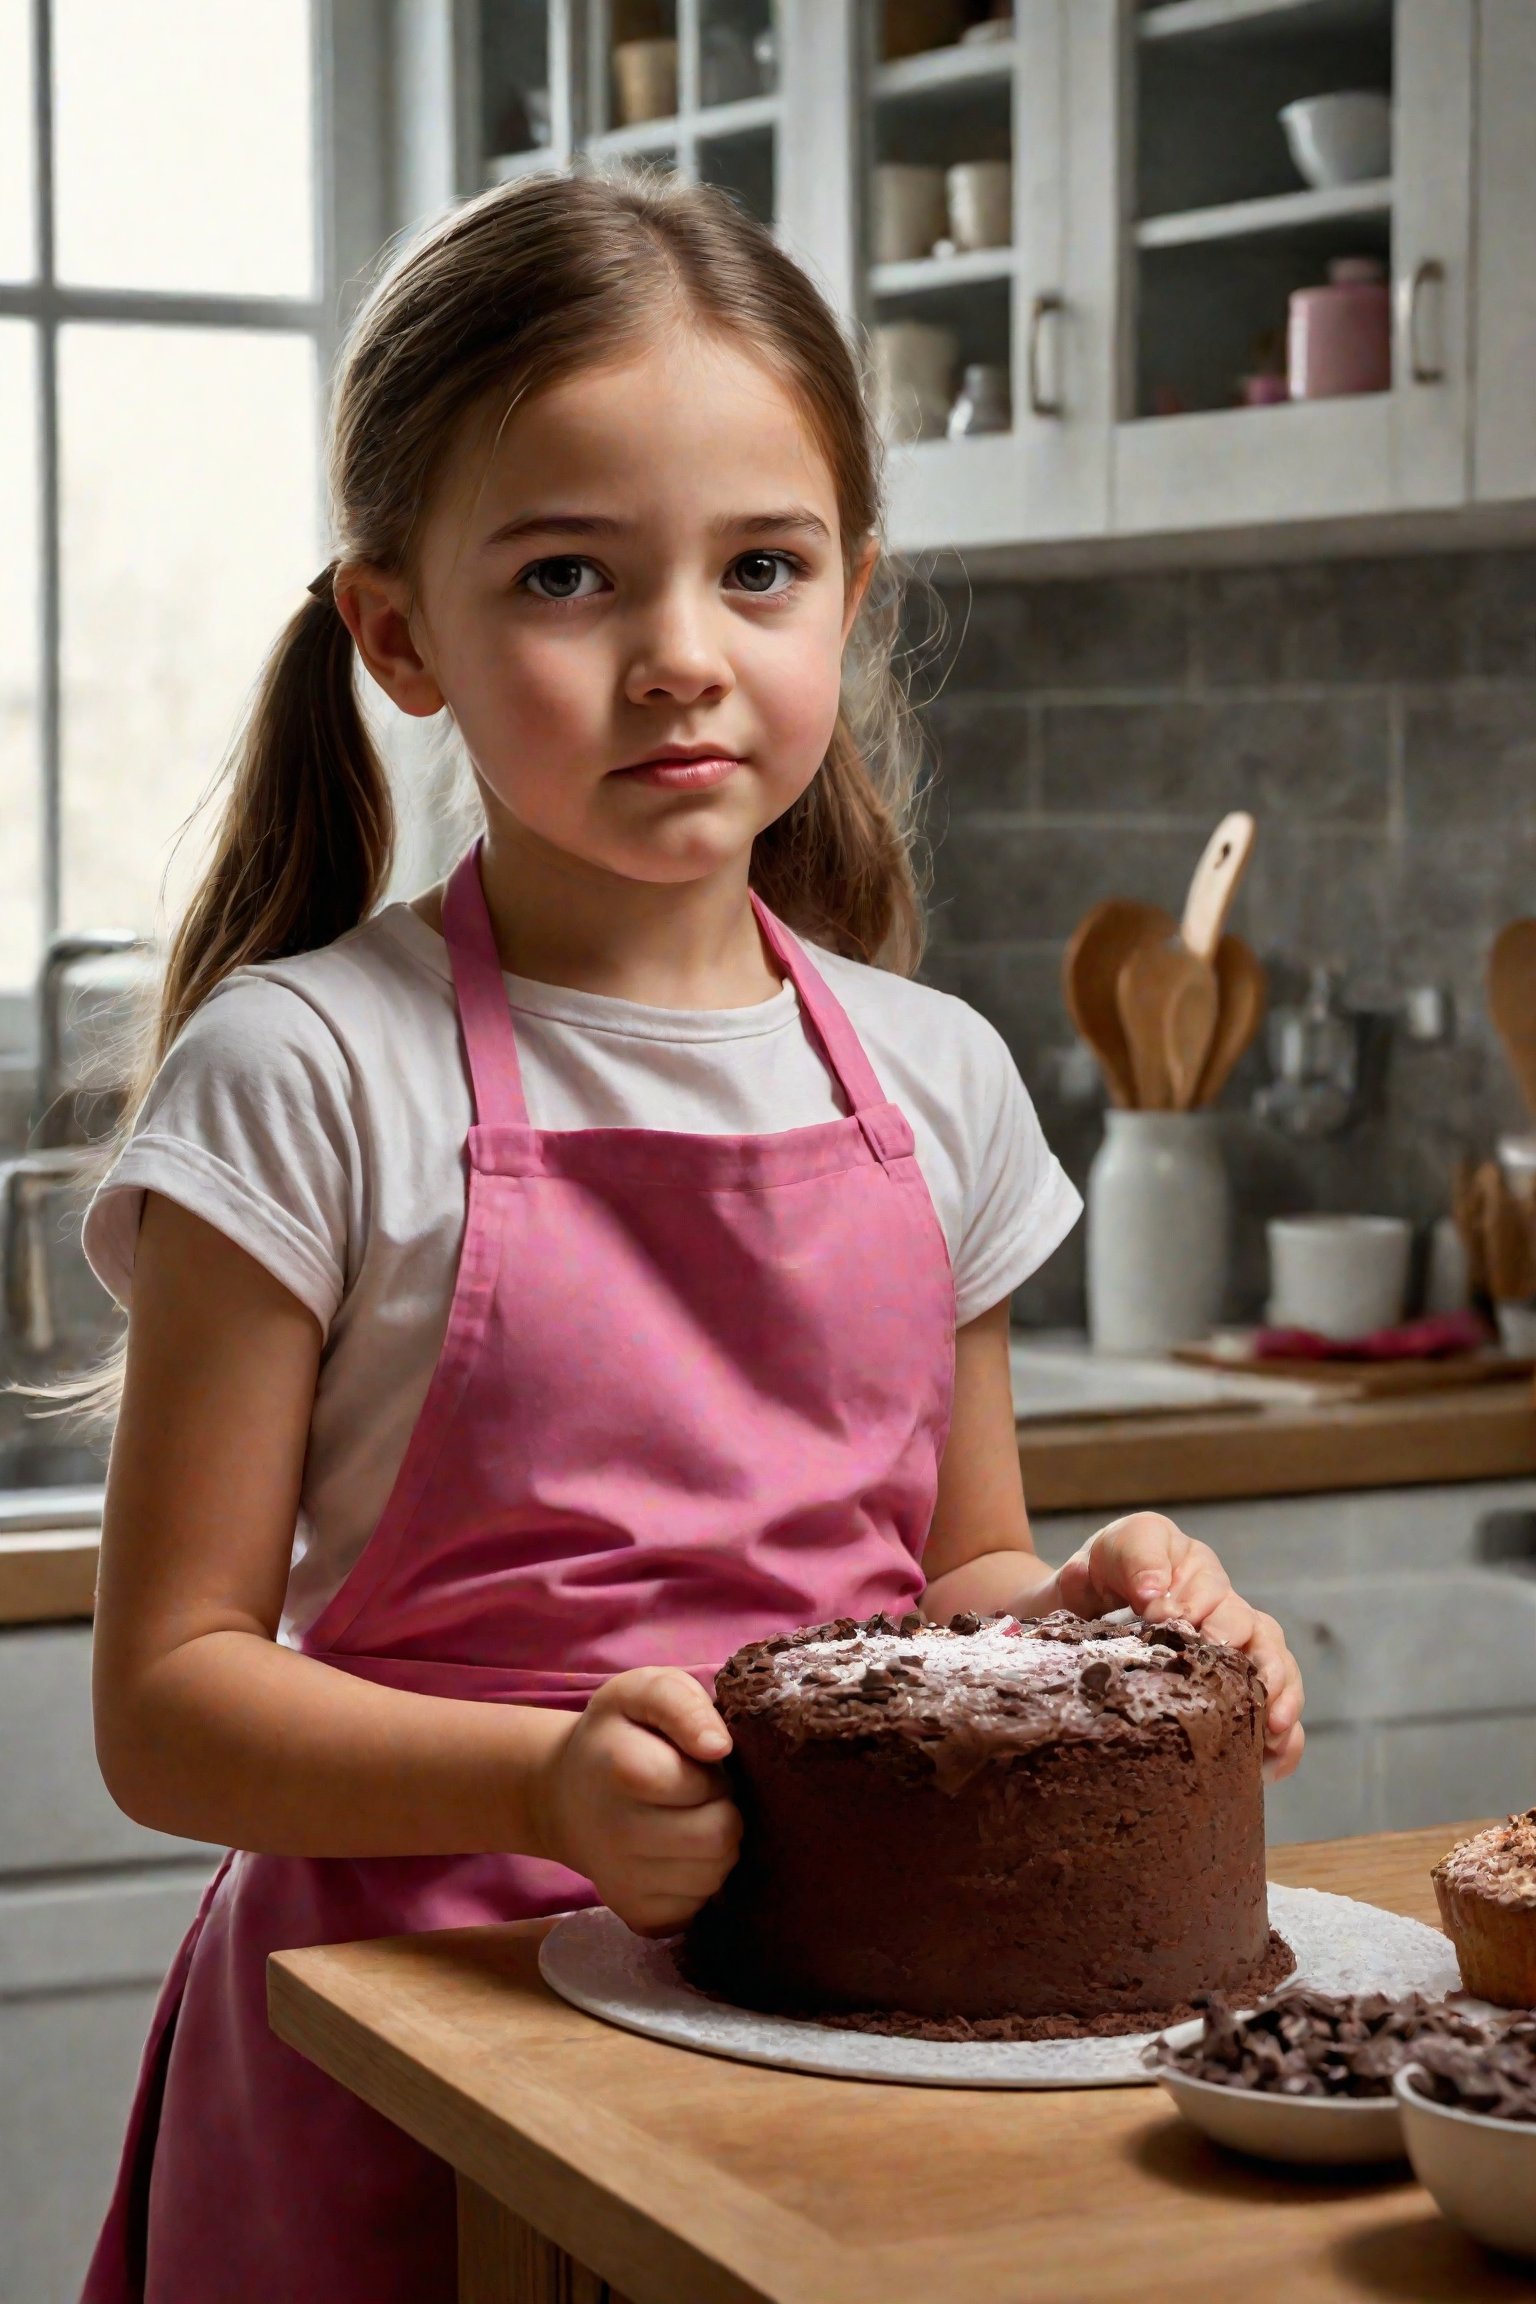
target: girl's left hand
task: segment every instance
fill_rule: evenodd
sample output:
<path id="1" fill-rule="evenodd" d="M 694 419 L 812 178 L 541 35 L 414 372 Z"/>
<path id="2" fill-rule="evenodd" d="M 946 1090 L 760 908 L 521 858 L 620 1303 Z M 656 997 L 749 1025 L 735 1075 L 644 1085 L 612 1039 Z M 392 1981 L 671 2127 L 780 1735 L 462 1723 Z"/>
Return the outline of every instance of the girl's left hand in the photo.
<path id="1" fill-rule="evenodd" d="M 1212 1639 L 1247 1652 L 1259 1669 L 1268 1691 L 1265 1776 L 1275 1782 L 1293 1773 L 1301 1756 L 1305 1737 L 1300 1720 L 1304 1694 L 1299 1670 L 1276 1620 L 1254 1609 L 1236 1593 L 1216 1554 L 1163 1515 L 1147 1512 L 1127 1516 L 1098 1531 L 1057 1572 L 1060 1605 L 1091 1618 L 1125 1604 L 1150 1621 L 1184 1618 Z"/>

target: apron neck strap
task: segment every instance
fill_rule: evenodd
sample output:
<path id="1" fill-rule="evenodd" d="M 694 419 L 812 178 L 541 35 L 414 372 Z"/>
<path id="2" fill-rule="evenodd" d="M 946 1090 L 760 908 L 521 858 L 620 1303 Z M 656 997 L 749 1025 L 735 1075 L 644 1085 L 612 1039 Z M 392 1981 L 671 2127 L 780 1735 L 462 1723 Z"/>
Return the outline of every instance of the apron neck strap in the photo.
<path id="1" fill-rule="evenodd" d="M 886 1096 L 851 1022 L 822 975 L 789 932 L 752 891 L 751 900 L 763 937 L 795 989 L 804 1015 L 853 1114 L 862 1115 L 886 1103 Z"/>
<path id="2" fill-rule="evenodd" d="M 443 899 L 443 931 L 450 958 L 477 1119 L 484 1126 L 526 1126 L 528 1117 L 508 997 L 479 872 L 481 843 L 478 839 L 451 874 Z"/>
<path id="3" fill-rule="evenodd" d="M 478 1123 L 489 1126 L 526 1125 L 528 1119 L 510 1007 L 479 871 L 481 844 L 478 840 L 451 873 L 443 899 L 443 931 L 449 952 Z M 753 892 L 750 898 L 763 938 L 797 993 L 802 1011 L 853 1114 L 865 1114 L 886 1103 L 884 1091 L 844 1010 L 817 969 L 790 934 Z"/>

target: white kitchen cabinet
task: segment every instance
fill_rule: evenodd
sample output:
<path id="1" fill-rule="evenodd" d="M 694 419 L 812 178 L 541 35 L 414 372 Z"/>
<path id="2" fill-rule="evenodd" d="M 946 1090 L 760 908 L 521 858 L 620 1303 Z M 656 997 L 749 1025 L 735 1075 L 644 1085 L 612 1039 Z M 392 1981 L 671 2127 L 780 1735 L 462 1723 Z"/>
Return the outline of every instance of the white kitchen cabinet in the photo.
<path id="1" fill-rule="evenodd" d="M 965 360 L 1005 361 L 1012 374 L 1012 422 L 1005 433 L 895 447 L 890 460 L 891 540 L 903 551 L 959 551 L 979 571 L 1241 548 L 1246 554 L 1521 536 L 1536 519 L 1536 231 L 1536 0 L 1016 0 L 1012 38 L 883 59 L 882 0 L 399 0 L 414 54 L 456 56 L 455 72 L 418 74 L 453 154 L 446 193 L 593 153 L 631 157 L 726 184 L 806 259 L 846 317 L 864 328 L 908 316 L 952 327 Z M 1382 393 L 1260 408 L 1236 405 L 1242 374 L 1280 361 L 1289 293 L 1322 280 L 1333 257 L 1380 257 L 1393 288 L 1393 385 Z M 1015 165 L 1012 245 L 880 265 L 869 262 L 872 171 L 883 159 L 937 164 L 1009 153 Z M 1277 112 L 1291 98 L 1361 85 L 1392 90 L 1395 138 L 1389 177 L 1321 192 L 1304 187 L 1286 149 Z M 662 119 L 615 125 L 614 36 L 647 20 L 677 36 L 677 108 Z M 770 31 L 778 57 L 738 89 L 729 76 Z"/>
<path id="2" fill-rule="evenodd" d="M 1474 491 L 1478 500 L 1489 503 L 1536 499 L 1536 9 L 1531 0 L 1482 0 L 1478 65 L 1477 266 L 1478 281 L 1475 372 Z"/>
<path id="3" fill-rule="evenodd" d="M 73 2304 L 111 2190 L 144 2041 L 161 1982 L 220 1852 L 144 1830 L 117 1811 L 101 1781 L 94 1754 L 90 1705 L 90 1627 L 72 1624 L 0 1632 L 0 2298 L 7 2304 Z"/>
<path id="4" fill-rule="evenodd" d="M 1469 493 L 1469 377 L 1476 4 L 1473 0 L 1170 0 L 1120 17 L 1120 58 L 1106 57 L 1103 72 L 1120 71 L 1118 133 L 1100 161 L 1121 183 L 1118 375 L 1111 466 L 1111 525 L 1124 536 L 1412 512 L 1462 505 Z M 1269 407 L 1234 407 L 1239 375 L 1278 357 L 1290 291 L 1323 280 L 1328 259 L 1360 255 L 1382 258 L 1393 282 L 1393 381 L 1390 391 Z M 1276 117 L 1283 103 L 1330 88 L 1391 87 L 1395 117 L 1391 177 L 1323 192 L 1301 188 Z"/>

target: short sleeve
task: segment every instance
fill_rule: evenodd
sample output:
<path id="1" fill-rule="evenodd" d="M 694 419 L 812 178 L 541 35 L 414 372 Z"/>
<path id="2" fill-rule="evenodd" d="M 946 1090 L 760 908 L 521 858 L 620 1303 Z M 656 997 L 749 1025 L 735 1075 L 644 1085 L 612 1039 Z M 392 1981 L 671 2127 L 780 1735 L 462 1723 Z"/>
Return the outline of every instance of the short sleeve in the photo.
<path id="1" fill-rule="evenodd" d="M 129 1303 L 144 1193 L 152 1189 L 189 1209 L 241 1247 L 307 1307 L 326 1333 L 346 1287 L 356 1210 L 361 1206 L 362 1154 L 346 1057 L 330 1026 L 299 992 L 250 971 L 231 978 L 196 1012 L 167 1054 L 138 1117 L 132 1136 L 92 1199 L 85 1218 L 83 1244 L 91 1269 L 121 1304 Z"/>
<path id="2" fill-rule="evenodd" d="M 1081 1198 L 1048 1145 L 1031 1100 L 1005 1042 L 990 1024 L 970 1010 L 961 1093 L 967 1116 L 967 1168 L 963 1233 L 954 1262 L 958 1321 L 962 1325 L 1001 1301 L 1035 1272 L 1059 1246 L 1082 1212 Z"/>

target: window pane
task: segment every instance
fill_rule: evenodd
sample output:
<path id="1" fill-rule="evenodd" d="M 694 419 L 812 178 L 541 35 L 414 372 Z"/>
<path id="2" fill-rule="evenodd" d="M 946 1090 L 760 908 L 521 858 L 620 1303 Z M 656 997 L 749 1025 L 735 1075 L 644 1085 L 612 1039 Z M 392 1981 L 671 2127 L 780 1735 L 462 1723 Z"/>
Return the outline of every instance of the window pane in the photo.
<path id="1" fill-rule="evenodd" d="M 309 339 L 237 332 L 76 325 L 63 331 L 61 350 L 63 581 L 63 917 L 69 928 L 106 924 L 162 929 L 161 883 L 170 866 L 169 914 L 180 908 L 209 836 L 206 818 L 171 856 L 178 830 L 214 775 L 267 648 L 317 566 L 316 377 Z"/>
<path id="2" fill-rule="evenodd" d="M 64 280 L 103 286 L 307 295 L 313 286 L 310 0 L 102 0 L 54 0 L 58 271 Z"/>
<path id="3" fill-rule="evenodd" d="M 31 278 L 35 273 L 31 49 L 31 0 L 0 0 L 0 278 Z"/>
<path id="4" fill-rule="evenodd" d="M 38 732 L 38 520 L 35 405 L 36 351 L 33 327 L 18 321 L 0 321 L 0 503 L 5 509 L 5 548 L 0 553 L 0 990 L 29 986 L 35 976 L 41 944 L 40 775 Z"/>

